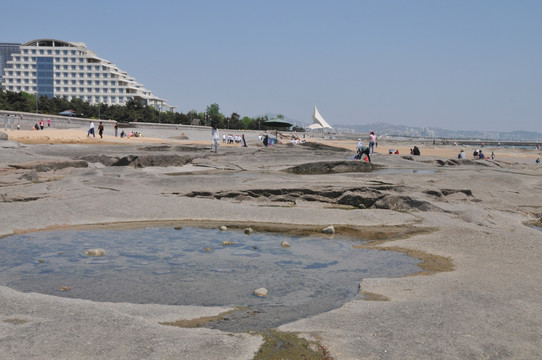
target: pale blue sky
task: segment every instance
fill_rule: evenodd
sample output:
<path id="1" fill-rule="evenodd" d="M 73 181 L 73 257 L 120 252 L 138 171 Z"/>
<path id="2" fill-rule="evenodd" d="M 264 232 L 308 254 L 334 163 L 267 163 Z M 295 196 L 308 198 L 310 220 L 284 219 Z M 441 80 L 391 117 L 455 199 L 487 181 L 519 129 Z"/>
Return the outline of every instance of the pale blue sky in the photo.
<path id="1" fill-rule="evenodd" d="M 455 130 L 542 130 L 542 1 L 385 0 L 363 1 L 230 0 L 168 1 L 58 1 L 29 0 L 4 2 L 0 7 L 0 42 L 25 42 L 40 38 L 85 42 L 89 48 L 126 71 L 153 92 L 184 112 L 194 109 L 202 112 L 209 104 L 218 103 L 223 113 L 252 116 L 269 112 L 281 113 L 295 120 L 310 123 L 314 104 L 330 124 L 363 124 L 378 122 L 424 127 L 438 127 Z"/>

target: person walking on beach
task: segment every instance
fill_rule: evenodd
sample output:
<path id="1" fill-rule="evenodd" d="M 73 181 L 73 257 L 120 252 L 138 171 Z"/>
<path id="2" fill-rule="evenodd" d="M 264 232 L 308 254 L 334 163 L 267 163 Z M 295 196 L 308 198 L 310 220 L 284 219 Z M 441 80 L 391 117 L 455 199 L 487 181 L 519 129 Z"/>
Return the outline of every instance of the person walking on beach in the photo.
<path id="1" fill-rule="evenodd" d="M 101 139 L 102 137 L 103 139 L 104 126 L 102 122 L 101 121 L 98 127 L 98 131 Z"/>
<path id="2" fill-rule="evenodd" d="M 216 126 L 213 126 L 212 129 L 212 133 L 211 152 L 213 152 L 217 153 L 218 146 L 220 137 L 218 129 L 217 130 Z"/>
<path id="3" fill-rule="evenodd" d="M 114 126 L 114 130 L 115 136 L 116 138 L 118 134 L 118 122 L 116 122 Z"/>
<path id="4" fill-rule="evenodd" d="M 373 131 L 371 131 L 369 135 L 369 147 L 371 156 L 373 153 L 374 155 L 374 150 L 376 139 L 376 137 Z"/>
<path id="5" fill-rule="evenodd" d="M 94 138 L 95 136 L 95 130 L 93 121 L 90 121 L 89 129 L 87 135 L 88 138 L 90 134 L 92 134 Z"/>

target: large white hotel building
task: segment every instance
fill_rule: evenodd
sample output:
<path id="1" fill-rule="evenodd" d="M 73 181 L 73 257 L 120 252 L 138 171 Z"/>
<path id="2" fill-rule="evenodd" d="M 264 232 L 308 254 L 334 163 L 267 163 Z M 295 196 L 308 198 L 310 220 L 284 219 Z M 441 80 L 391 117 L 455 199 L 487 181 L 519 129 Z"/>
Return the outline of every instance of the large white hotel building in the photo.
<path id="1" fill-rule="evenodd" d="M 83 43 L 79 42 L 69 42 L 52 39 L 38 39 L 26 43 L 19 46 L 19 51 L 11 52 L 11 59 L 5 62 L 2 79 L 2 89 L 17 92 L 21 91 L 40 96 L 55 97 L 62 97 L 68 100 L 79 98 L 92 104 L 125 105 L 131 98 L 140 101 L 144 104 L 160 109 L 173 110 L 173 106 L 168 105 L 166 100 L 155 96 L 147 89 L 110 61 L 100 58 Z"/>

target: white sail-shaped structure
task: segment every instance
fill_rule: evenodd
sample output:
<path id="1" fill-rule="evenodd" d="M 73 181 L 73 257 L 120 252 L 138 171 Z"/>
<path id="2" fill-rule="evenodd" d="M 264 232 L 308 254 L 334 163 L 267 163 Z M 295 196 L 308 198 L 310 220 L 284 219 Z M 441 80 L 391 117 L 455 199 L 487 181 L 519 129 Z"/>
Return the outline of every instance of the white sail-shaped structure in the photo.
<path id="1" fill-rule="evenodd" d="M 326 121 L 318 111 L 316 106 L 314 106 L 313 120 L 313 124 L 307 127 L 312 130 L 317 129 L 332 129 L 332 126 L 327 123 Z"/>

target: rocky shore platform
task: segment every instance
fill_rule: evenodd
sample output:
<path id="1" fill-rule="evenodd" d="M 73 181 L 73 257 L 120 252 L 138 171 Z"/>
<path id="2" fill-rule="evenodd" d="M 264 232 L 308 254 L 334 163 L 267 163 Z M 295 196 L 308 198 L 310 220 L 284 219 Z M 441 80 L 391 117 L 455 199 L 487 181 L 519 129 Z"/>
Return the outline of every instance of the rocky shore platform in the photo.
<path id="1" fill-rule="evenodd" d="M 294 333 L 319 345 L 331 359 L 542 359 L 542 232 L 534 226 L 542 220 L 542 167 L 531 160 L 541 155 L 532 150 L 518 150 L 508 157 L 499 156 L 494 160 L 456 160 L 457 148 L 420 148 L 423 156 L 388 155 L 383 142 L 369 164 L 352 159 L 355 142 L 310 140 L 304 145 L 284 144 L 267 148 L 248 136 L 249 147 L 221 146 L 217 154 L 209 152 L 210 133 L 161 134 L 119 142 L 88 139 L 82 128 L 83 138 L 77 141 L 58 140 L 48 133 L 48 140 L 25 140 L 10 133 L 0 144 L 0 236 L 50 229 L 80 228 L 91 229 L 95 226 L 135 227 L 145 223 L 229 225 L 257 228 L 321 229 L 333 225 L 336 232 L 395 233 L 370 243 L 375 248 L 398 250 L 432 263 L 410 277 L 360 280 L 360 293 L 366 295 L 331 311 L 280 326 L 276 331 Z M 265 339 L 260 333 L 233 333 L 185 324 L 219 316 L 236 308 L 95 302 L 17 291 L 0 285 L 0 350 L 2 359 L 254 359 Z M 393 144 L 394 148 L 408 149 L 409 144 Z"/>

